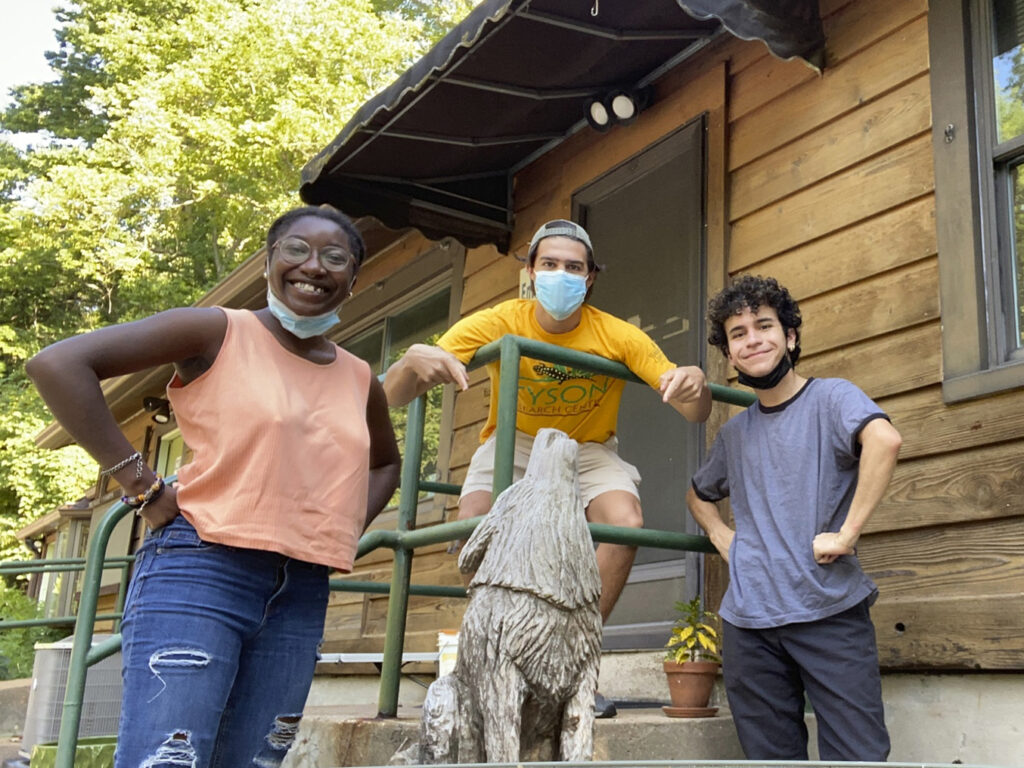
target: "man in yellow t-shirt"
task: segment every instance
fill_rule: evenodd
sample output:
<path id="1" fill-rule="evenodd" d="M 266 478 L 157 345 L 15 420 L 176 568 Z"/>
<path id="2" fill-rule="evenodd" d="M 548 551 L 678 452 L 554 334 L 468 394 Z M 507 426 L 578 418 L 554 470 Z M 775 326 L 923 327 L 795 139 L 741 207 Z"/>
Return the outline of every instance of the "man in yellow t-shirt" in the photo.
<path id="1" fill-rule="evenodd" d="M 528 253 L 528 271 L 538 298 L 509 300 L 460 320 L 439 339 L 436 346 L 415 344 L 387 371 L 384 386 L 390 406 L 402 406 L 437 384 L 454 383 L 464 390 L 469 386 L 466 366 L 479 348 L 509 333 L 605 357 L 622 363 L 662 395 L 662 399 L 692 421 L 705 421 L 711 409 L 711 397 L 702 371 L 696 366 L 675 367 L 643 330 L 585 303 L 598 271 L 589 235 L 580 225 L 561 219 L 544 224 L 533 236 Z M 542 427 L 558 428 L 580 443 L 578 462 L 582 497 L 589 521 L 628 527 L 642 527 L 643 521 L 637 488 L 640 478 L 635 468 L 618 457 L 615 431 L 624 380 L 523 357 L 520 362 L 514 478 L 523 477 L 534 435 Z M 481 433 L 482 444 L 472 458 L 460 499 L 459 520 L 481 515 L 490 510 L 497 403 L 497 396 L 490 398 L 488 419 Z M 596 550 L 602 585 L 600 610 L 606 620 L 626 583 L 635 554 L 635 547 L 602 543 Z M 497 392 L 499 364 L 488 364 L 492 392 Z"/>

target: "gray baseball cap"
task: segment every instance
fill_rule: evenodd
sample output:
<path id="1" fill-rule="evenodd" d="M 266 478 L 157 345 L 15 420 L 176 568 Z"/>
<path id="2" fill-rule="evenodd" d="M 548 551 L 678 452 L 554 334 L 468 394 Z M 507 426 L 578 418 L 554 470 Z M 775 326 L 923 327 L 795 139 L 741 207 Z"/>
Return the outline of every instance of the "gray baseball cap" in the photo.
<path id="1" fill-rule="evenodd" d="M 543 224 L 532 237 L 526 261 L 531 261 L 541 240 L 548 237 L 557 236 L 565 236 L 576 240 L 584 244 L 591 259 L 593 258 L 593 249 L 589 235 L 583 227 L 571 221 L 560 219 L 556 219 Z"/>

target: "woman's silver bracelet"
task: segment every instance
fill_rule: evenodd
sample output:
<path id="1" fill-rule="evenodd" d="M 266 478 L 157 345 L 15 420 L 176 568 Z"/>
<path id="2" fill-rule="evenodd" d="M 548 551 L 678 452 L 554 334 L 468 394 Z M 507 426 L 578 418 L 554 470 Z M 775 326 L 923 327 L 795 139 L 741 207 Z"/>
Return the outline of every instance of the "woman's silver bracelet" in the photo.
<path id="1" fill-rule="evenodd" d="M 136 479 L 142 476 L 144 465 L 142 454 L 137 451 L 114 465 L 106 469 L 103 469 L 99 472 L 101 477 L 109 476 L 134 462 L 136 463 Z"/>

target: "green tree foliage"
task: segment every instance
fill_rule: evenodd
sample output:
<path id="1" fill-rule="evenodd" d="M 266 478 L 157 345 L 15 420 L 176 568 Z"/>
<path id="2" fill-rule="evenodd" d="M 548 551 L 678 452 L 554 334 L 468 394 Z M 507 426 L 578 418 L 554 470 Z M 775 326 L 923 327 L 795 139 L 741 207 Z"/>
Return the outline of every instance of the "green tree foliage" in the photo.
<path id="1" fill-rule="evenodd" d="M 403 18 L 422 23 L 425 37 L 432 40 L 439 39 L 466 15 L 475 3 L 465 0 L 375 0 L 373 5 L 377 12 L 384 14 L 396 14 Z"/>
<path id="2" fill-rule="evenodd" d="M 338 133 L 354 110 L 403 71 L 471 7 L 469 0 L 444 0 L 440 3 L 357 0 L 78 0 L 57 11 L 59 49 L 48 56 L 59 78 L 14 89 L 14 103 L 0 115 L 0 129 L 10 132 L 41 131 L 44 138 L 24 151 L 0 136 L 0 490 L 0 527 L 14 527 L 76 497 L 96 469 L 78 454 L 44 454 L 32 449 L 32 437 L 48 419 L 23 376 L 24 361 L 47 343 L 106 324 L 139 318 L 169 307 L 192 303 L 259 247 L 267 225 L 281 211 L 296 204 L 300 168 Z"/>
<path id="3" fill-rule="evenodd" d="M 66 636 L 70 633 L 67 628 L 30 627 L 18 629 L 10 629 L 0 632 L 0 680 L 17 679 L 31 676 L 34 662 L 34 644 L 38 642 L 53 642 Z M 30 599 L 16 586 L 11 586 L 0 580 L 0 618 L 11 621 L 39 618 L 42 613 L 35 601 Z"/>
<path id="4" fill-rule="evenodd" d="M 32 558 L 30 553 L 14 535 L 15 531 L 63 503 L 75 500 L 96 480 L 96 467 L 78 447 L 55 451 L 43 451 L 35 447 L 32 437 L 46 426 L 48 413 L 23 375 L 10 377 L 0 381 L 0 396 L 4 405 L 0 412 L 0 560 L 24 560 Z"/>

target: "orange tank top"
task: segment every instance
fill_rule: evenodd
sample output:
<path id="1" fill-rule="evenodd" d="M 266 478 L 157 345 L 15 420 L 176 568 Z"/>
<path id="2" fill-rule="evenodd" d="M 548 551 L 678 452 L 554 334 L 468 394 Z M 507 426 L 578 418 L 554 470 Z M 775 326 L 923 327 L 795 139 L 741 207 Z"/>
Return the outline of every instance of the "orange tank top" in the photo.
<path id="1" fill-rule="evenodd" d="M 176 375 L 166 388 L 185 442 L 193 452 L 193 460 L 179 471 L 178 505 L 204 541 L 252 549 L 267 550 L 349 572 L 366 515 L 369 469 L 369 435 L 366 412 L 371 372 L 366 362 L 337 347 L 335 360 L 327 365 L 316 364 L 286 351 L 251 311 L 224 309 L 228 321 L 224 342 L 211 368 L 185 386 Z"/>

